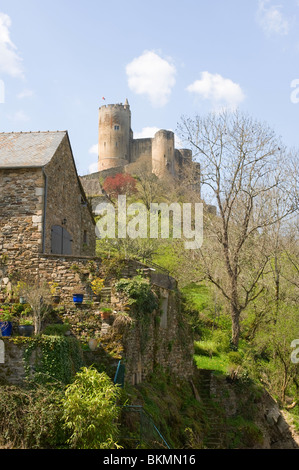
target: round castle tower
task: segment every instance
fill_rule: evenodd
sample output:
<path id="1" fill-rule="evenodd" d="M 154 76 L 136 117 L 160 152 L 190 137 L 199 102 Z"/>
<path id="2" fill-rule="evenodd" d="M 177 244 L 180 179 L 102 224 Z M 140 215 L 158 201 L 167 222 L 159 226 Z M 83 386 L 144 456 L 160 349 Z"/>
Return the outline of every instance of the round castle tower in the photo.
<path id="1" fill-rule="evenodd" d="M 129 163 L 130 159 L 131 143 L 132 134 L 131 127 L 131 113 L 128 101 L 126 100 L 125 104 L 111 104 L 107 106 L 105 105 L 99 108 L 99 139 L 98 162 L 98 171 L 102 171 L 110 168 L 121 167 Z"/>
<path id="2" fill-rule="evenodd" d="M 173 175 L 174 173 L 174 132 L 165 130 L 159 130 L 155 135 L 152 142 L 152 171 L 159 177 L 163 177 L 167 171 Z"/>

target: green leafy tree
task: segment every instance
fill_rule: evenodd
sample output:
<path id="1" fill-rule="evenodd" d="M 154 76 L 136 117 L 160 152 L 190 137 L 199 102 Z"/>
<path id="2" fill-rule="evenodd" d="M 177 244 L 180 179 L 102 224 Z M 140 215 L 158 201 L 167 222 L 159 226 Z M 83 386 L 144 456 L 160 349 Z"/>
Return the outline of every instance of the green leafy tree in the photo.
<path id="1" fill-rule="evenodd" d="M 112 383 L 111 379 L 104 372 L 100 373 L 92 367 L 88 368 L 84 367 L 76 376 L 74 382 L 67 387 L 63 404 L 65 428 L 71 433 L 68 443 L 73 449 L 110 449 L 119 447 L 116 442 L 118 431 L 118 426 L 117 422 L 119 414 L 119 409 L 117 406 L 117 400 L 120 389 Z"/>

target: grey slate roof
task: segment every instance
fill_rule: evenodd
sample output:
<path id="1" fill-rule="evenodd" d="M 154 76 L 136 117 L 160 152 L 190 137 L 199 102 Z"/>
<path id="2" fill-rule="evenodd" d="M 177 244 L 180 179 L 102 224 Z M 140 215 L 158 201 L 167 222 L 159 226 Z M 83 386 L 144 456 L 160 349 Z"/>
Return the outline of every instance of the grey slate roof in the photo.
<path id="1" fill-rule="evenodd" d="M 67 131 L 62 131 L 52 132 L 32 132 L 10 133 L 0 133 L 0 168 L 14 168 L 37 167 L 42 167 L 49 163 L 65 135 L 67 135 Z"/>

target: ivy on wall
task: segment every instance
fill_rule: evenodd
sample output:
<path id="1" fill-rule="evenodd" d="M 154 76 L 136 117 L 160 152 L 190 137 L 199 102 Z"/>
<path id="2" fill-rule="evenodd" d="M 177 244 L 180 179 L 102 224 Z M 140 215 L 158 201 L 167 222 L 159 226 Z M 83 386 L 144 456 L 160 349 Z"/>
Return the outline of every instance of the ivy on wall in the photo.
<path id="1" fill-rule="evenodd" d="M 46 383 L 56 381 L 66 384 L 70 383 L 74 375 L 84 365 L 83 360 L 82 351 L 79 343 L 76 338 L 60 336 L 42 336 L 33 338 L 27 344 L 24 351 L 24 359 L 27 378 L 31 379 L 34 373 L 33 380 L 39 383 Z"/>

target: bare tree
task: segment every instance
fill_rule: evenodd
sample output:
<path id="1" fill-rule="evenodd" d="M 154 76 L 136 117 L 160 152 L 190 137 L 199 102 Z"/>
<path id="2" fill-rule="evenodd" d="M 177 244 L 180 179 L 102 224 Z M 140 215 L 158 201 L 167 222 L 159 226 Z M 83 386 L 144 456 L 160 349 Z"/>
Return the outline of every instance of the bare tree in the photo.
<path id="1" fill-rule="evenodd" d="M 232 113 L 224 112 L 220 114 L 212 114 L 205 118 L 183 119 L 180 125 L 180 136 L 191 145 L 201 165 L 201 178 L 203 198 L 210 198 L 210 202 L 217 206 L 217 216 L 206 213 L 204 219 L 204 243 L 199 252 L 202 267 L 206 278 L 220 290 L 229 305 L 232 322 L 232 343 L 237 349 L 240 335 L 240 319 L 242 312 L 264 291 L 262 280 L 270 255 L 268 248 L 270 237 L 269 228 L 295 211 L 294 196 L 287 179 L 288 154 L 286 149 L 272 131 L 266 126 L 238 112 Z M 277 201 L 283 202 L 277 211 Z"/>
<path id="2" fill-rule="evenodd" d="M 46 285 L 42 285 L 38 286 L 24 283 L 20 291 L 21 295 L 23 295 L 28 303 L 32 309 L 34 320 L 34 330 L 36 335 L 40 334 L 42 327 L 42 322 L 50 311 L 51 309 L 51 297 L 49 287 Z"/>

